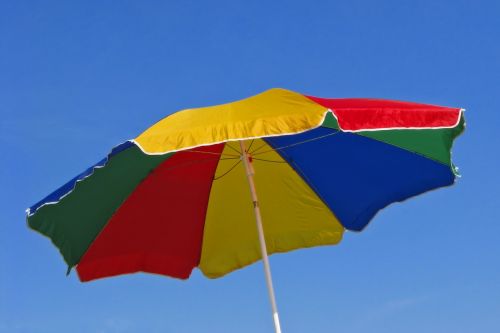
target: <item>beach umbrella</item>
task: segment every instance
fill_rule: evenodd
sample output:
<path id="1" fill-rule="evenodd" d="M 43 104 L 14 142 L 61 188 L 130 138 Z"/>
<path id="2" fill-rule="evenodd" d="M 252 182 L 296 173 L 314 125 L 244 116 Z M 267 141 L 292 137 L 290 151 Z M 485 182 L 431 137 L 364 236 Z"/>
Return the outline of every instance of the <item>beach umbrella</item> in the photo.
<path id="1" fill-rule="evenodd" d="M 81 281 L 85 281 L 140 271 L 187 279 L 196 266 L 208 278 L 217 278 L 262 259 L 269 293 L 276 332 L 281 332 L 267 255 L 301 248 L 340 243 L 344 230 L 362 231 L 379 210 L 391 204 L 436 188 L 452 185 L 457 175 L 450 154 L 453 141 L 464 129 L 463 109 L 406 102 L 375 99 L 330 99 L 313 97 L 282 89 L 271 89 L 255 96 L 227 104 L 183 110 L 163 118 L 134 139 L 116 146 L 109 155 L 27 210 L 28 226 L 48 237 L 59 250 L 68 266 L 68 273 L 74 266 Z"/>

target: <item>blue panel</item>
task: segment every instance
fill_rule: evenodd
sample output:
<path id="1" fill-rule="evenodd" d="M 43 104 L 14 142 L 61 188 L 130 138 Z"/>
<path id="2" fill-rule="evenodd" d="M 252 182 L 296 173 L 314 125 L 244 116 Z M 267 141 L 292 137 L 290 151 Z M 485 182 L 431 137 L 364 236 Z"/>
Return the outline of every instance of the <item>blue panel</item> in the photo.
<path id="1" fill-rule="evenodd" d="M 406 199 L 432 189 L 453 184 L 455 177 L 448 166 L 400 148 L 352 133 L 338 132 L 332 129 L 321 127 L 305 133 L 264 139 L 274 148 L 283 147 L 327 135 L 326 137 L 278 150 L 282 157 L 287 160 L 330 208 L 345 227 L 350 230 L 361 231 L 379 210 L 394 202 Z"/>
<path id="2" fill-rule="evenodd" d="M 59 188 L 31 207 L 27 211 L 29 215 L 34 214 L 38 208 L 45 204 L 57 202 L 63 197 L 73 190 L 77 181 L 81 180 L 87 177 L 92 174 L 95 168 L 103 167 L 112 156 L 117 154 L 135 145 L 131 141 L 127 141 L 112 149 L 111 153 L 105 158 L 101 160 L 97 163 L 90 167 L 80 174 L 75 177 Z"/>

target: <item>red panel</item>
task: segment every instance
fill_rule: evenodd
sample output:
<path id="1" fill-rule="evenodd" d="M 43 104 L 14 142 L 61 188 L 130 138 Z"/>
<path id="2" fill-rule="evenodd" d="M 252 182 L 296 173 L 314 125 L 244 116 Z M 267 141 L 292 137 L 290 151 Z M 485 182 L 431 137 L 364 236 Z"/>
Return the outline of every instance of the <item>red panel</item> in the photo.
<path id="1" fill-rule="evenodd" d="M 80 280 L 85 281 L 110 276 L 141 271 L 161 274 L 184 279 L 188 278 L 193 268 L 197 266 L 200 258 L 203 229 L 211 185 L 219 155 L 198 152 L 222 153 L 223 144 L 219 144 L 176 153 L 160 165 L 141 183 L 116 212 L 85 254 L 78 265 L 77 270 Z"/>
<path id="2" fill-rule="evenodd" d="M 396 128 L 422 128 L 445 127 L 452 127 L 457 124 L 460 116 L 460 109 L 431 105 L 407 102 L 376 99 L 363 99 L 359 98 L 345 99 L 329 99 L 307 96 L 309 98 L 319 104 L 332 110 L 339 122 L 341 129 L 353 131 L 367 129 Z"/>

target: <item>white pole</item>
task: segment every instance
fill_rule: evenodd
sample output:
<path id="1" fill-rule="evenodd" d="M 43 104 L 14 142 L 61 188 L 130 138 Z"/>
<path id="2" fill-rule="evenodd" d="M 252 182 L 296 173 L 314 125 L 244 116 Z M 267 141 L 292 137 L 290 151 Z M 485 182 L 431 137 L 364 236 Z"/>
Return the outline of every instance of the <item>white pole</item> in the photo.
<path id="1" fill-rule="evenodd" d="M 272 309 L 275 328 L 275 333 L 281 333 L 280 325 L 273 287 L 270 266 L 265 241 L 261 215 L 257 195 L 253 178 L 254 174 L 254 170 L 252 165 L 251 158 L 246 150 L 244 142 L 240 140 L 239 142 L 242 154 L 242 158 L 244 163 L 251 194 L 253 203 L 260 244 L 262 258 L 264 265 L 267 286 Z"/>

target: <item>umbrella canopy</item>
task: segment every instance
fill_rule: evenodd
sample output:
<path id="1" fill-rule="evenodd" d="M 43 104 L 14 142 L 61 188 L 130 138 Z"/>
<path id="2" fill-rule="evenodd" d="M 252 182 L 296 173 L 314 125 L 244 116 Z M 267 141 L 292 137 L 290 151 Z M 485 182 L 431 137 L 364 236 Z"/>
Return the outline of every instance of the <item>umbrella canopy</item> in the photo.
<path id="1" fill-rule="evenodd" d="M 143 271 L 187 279 L 195 266 L 210 278 L 219 277 L 260 259 L 257 234 L 253 220 L 252 204 L 238 144 L 231 141 L 245 140 L 255 171 L 255 183 L 260 197 L 265 236 L 269 253 L 284 252 L 299 248 L 338 243 L 344 230 L 361 231 L 378 211 L 391 203 L 403 200 L 429 190 L 453 184 L 456 174 L 450 158 L 450 150 L 453 140 L 464 128 L 462 109 L 375 99 L 328 99 L 309 97 L 282 89 L 272 89 L 256 96 L 228 104 L 180 111 L 161 120 L 136 138 L 115 147 L 109 155 L 27 210 L 28 226 L 50 238 L 59 249 L 69 267 L 76 266 L 80 279 L 84 281 L 107 276 Z"/>
<path id="2" fill-rule="evenodd" d="M 341 240 L 344 230 L 362 231 L 379 210 L 391 204 L 433 189 L 453 184 L 456 174 L 450 155 L 452 142 L 464 129 L 463 109 L 379 99 L 327 99 L 308 96 L 282 89 L 272 89 L 258 95 L 228 104 L 179 111 L 159 121 L 136 138 L 114 148 L 109 155 L 27 210 L 27 220 L 31 228 L 49 237 L 59 250 L 70 269 L 75 266 L 81 281 L 141 271 L 186 279 L 196 266 L 208 277 L 216 278 L 263 258 L 253 214 L 262 215 L 263 233 L 268 253 L 284 252 L 300 248 L 336 244 Z M 247 179 L 252 174 L 259 202 L 248 189 Z"/>

